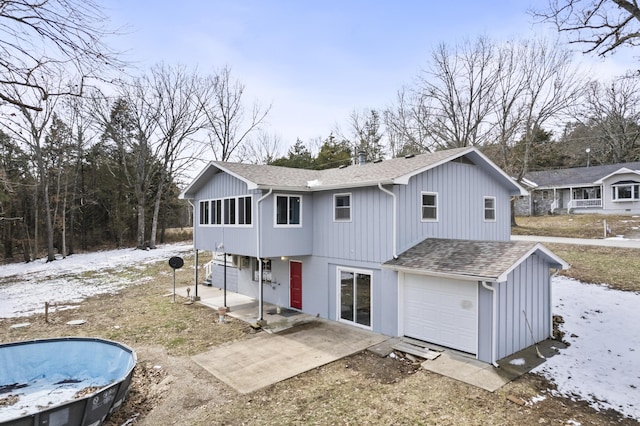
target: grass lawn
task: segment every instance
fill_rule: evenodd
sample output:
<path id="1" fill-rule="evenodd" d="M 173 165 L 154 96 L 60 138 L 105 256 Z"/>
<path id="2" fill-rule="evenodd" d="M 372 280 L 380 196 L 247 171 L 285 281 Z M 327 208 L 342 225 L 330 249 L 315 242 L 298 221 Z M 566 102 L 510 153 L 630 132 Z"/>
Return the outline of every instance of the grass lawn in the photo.
<path id="1" fill-rule="evenodd" d="M 613 288 L 630 291 L 640 291 L 640 253 L 638 249 L 621 248 L 559 244 L 545 244 L 558 255 L 571 264 L 571 269 L 561 272 L 561 274 L 589 283 L 606 283 Z M 640 238 L 640 217 L 635 216 L 591 215 L 551 215 L 547 216 L 525 217 L 516 217 L 517 226 L 512 228 L 512 235 L 532 235 L 580 238 L 604 238 L 604 220 L 608 224 L 611 230 L 611 235 L 623 235 L 628 238 Z"/>
<path id="2" fill-rule="evenodd" d="M 611 232 L 608 236 L 614 236 L 621 235 L 627 238 L 640 238 L 640 216 L 603 215 L 585 214 L 583 215 L 555 215 L 524 217 L 517 217 L 516 222 L 518 226 L 512 227 L 512 235 L 531 235 L 565 237 L 582 238 L 604 238 L 605 220 Z"/>

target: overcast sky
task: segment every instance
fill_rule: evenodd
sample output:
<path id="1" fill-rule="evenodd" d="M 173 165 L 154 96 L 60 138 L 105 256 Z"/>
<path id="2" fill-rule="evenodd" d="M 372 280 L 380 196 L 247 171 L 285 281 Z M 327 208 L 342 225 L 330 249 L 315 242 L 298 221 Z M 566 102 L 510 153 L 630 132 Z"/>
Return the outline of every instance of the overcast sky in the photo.
<path id="1" fill-rule="evenodd" d="M 267 131 L 281 136 L 284 151 L 299 138 L 306 142 L 319 137 L 326 138 L 336 124 L 344 126 L 351 111 L 366 108 L 384 108 L 394 102 L 396 93 L 403 85 L 411 85 L 426 63 L 432 48 L 442 42 L 454 44 L 483 34 L 497 40 L 530 37 L 544 33 L 556 35 L 548 25 L 534 23 L 527 11 L 533 7 L 542 7 L 547 0 L 468 0 L 446 1 L 320 0 L 210 0 L 152 1 L 106 0 L 107 13 L 115 26 L 128 26 L 127 33 L 116 41 L 116 48 L 128 51 L 128 58 L 143 70 L 159 62 L 196 67 L 203 74 L 226 65 L 231 67 L 233 76 L 245 84 L 247 100 L 257 99 L 264 104 L 272 104 Z M 597 74 L 622 73 L 627 67 L 620 55 L 602 61 L 590 57 L 586 59 Z"/>

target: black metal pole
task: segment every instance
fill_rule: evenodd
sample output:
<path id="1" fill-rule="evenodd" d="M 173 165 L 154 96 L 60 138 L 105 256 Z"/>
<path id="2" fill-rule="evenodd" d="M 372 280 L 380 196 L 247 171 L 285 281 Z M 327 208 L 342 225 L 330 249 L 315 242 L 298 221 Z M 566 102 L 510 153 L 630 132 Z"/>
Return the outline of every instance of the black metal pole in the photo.
<path id="1" fill-rule="evenodd" d="M 225 251 L 224 256 L 224 279 L 223 277 L 224 285 L 223 283 L 224 289 L 223 302 L 225 309 L 227 306 L 227 256 Z"/>
<path id="2" fill-rule="evenodd" d="M 198 262 L 198 251 L 196 248 L 195 253 L 195 299 L 198 300 Z"/>

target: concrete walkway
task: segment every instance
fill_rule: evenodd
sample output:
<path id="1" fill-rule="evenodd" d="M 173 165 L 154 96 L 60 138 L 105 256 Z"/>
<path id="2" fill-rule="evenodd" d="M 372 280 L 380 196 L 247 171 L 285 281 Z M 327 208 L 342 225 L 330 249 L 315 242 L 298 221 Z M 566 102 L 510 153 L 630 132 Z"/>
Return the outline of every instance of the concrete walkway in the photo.
<path id="1" fill-rule="evenodd" d="M 588 245 L 609 247 L 630 248 L 640 248 L 640 240 L 634 240 L 617 238 L 599 239 L 590 239 L 572 238 L 558 237 L 534 236 L 512 235 L 511 238 L 512 241 L 529 241 L 545 243 L 571 244 L 576 245 Z"/>
<path id="2" fill-rule="evenodd" d="M 241 393 L 246 394 L 366 349 L 387 339 L 387 337 L 355 327 L 321 319 L 317 319 L 306 324 L 298 326 L 277 334 L 262 333 L 253 338 L 235 342 L 217 347 L 207 352 L 192 356 L 193 360 L 216 377 Z"/>

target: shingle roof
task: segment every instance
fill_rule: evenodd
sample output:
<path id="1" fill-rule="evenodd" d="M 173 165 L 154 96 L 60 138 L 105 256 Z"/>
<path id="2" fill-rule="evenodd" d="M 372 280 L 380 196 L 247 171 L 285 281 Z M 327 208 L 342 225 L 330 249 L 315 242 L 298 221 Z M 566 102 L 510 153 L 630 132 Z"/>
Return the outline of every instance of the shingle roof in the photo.
<path id="1" fill-rule="evenodd" d="M 455 157 L 469 149 L 467 148 L 459 148 L 418 155 L 408 158 L 401 157 L 379 162 L 371 162 L 361 165 L 352 165 L 347 167 L 322 170 L 314 170 L 296 169 L 284 167 L 223 162 L 213 162 L 217 167 L 242 177 L 254 183 L 258 186 L 273 187 L 297 187 L 302 188 L 315 185 L 322 187 L 338 186 L 347 183 L 358 185 L 374 184 L 378 182 L 388 182 L 405 175 Z"/>
<path id="2" fill-rule="evenodd" d="M 536 171 L 525 174 L 525 179 L 535 183 L 540 187 L 552 187 L 576 185 L 589 185 L 606 176 L 620 169 L 625 167 L 631 170 L 640 170 L 640 162 L 631 162 L 629 163 L 624 163 L 574 168 L 561 169 L 542 171 Z"/>
<path id="3" fill-rule="evenodd" d="M 524 195 L 528 192 L 524 189 L 475 148 L 469 147 L 445 150 L 426 154 L 391 159 L 382 161 L 325 170 L 309 170 L 284 167 L 225 162 L 210 162 L 181 194 L 180 198 L 193 198 L 199 189 L 217 173 L 225 172 L 245 182 L 249 189 L 269 189 L 299 191 L 315 191 L 392 184 L 408 184 L 410 177 L 450 161 L 463 157 L 478 166 L 508 189 L 510 193 Z"/>
<path id="4" fill-rule="evenodd" d="M 521 241 L 487 241 L 444 239 L 429 238 L 421 242 L 402 253 L 397 258 L 385 262 L 384 266 L 391 269 L 413 271 L 427 275 L 452 275 L 464 278 L 501 282 L 506 280 L 506 276 L 520 263 L 526 259 L 531 253 L 538 252 L 544 255 L 556 266 L 564 268 L 569 267 L 566 263 L 538 243 Z"/>

